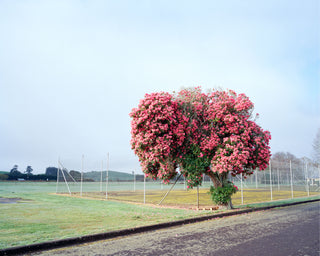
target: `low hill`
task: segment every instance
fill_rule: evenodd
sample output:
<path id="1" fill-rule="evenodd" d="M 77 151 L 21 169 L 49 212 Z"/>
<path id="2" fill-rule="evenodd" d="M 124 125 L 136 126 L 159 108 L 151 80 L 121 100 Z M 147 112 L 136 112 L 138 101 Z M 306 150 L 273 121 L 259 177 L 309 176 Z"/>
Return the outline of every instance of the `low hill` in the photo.
<path id="1" fill-rule="evenodd" d="M 109 169 L 108 176 L 108 180 L 111 181 L 133 181 L 134 177 L 132 174 L 114 171 L 110 171 Z M 88 172 L 84 173 L 84 179 L 86 180 L 90 179 L 96 181 L 100 181 L 101 179 L 101 171 L 90 171 L 92 172 Z M 136 180 L 143 180 L 144 175 L 136 175 Z M 106 171 L 103 171 L 102 174 L 102 179 L 105 180 L 106 178 Z"/>

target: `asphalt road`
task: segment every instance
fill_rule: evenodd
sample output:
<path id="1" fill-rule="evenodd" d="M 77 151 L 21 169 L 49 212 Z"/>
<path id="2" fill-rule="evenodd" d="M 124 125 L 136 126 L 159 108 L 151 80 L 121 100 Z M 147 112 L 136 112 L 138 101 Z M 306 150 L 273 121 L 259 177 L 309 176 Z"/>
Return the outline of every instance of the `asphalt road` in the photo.
<path id="1" fill-rule="evenodd" d="M 109 240 L 46 251 L 36 253 L 31 255 L 78 255 L 150 255 L 154 256 L 161 255 L 206 255 L 223 256 L 227 255 L 238 256 L 268 256 L 287 256 L 291 255 L 316 256 L 320 256 L 320 236 L 319 232 L 320 226 L 320 202 L 314 202 L 305 204 L 257 212 L 218 219 L 166 229 L 150 232 Z"/>

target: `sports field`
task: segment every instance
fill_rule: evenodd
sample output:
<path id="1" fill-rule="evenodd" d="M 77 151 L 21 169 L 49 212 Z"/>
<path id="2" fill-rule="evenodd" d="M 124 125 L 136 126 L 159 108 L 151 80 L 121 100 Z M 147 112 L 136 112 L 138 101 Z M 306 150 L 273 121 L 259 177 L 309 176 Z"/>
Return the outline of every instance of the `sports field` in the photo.
<path id="1" fill-rule="evenodd" d="M 108 193 L 108 198 L 111 200 L 117 200 L 125 202 L 142 203 L 157 205 L 161 202 L 160 205 L 181 208 L 195 209 L 199 207 L 209 207 L 213 205 L 212 201 L 208 192 L 208 188 L 200 188 L 198 194 L 197 189 L 187 190 L 179 189 L 181 190 L 173 190 L 165 197 L 167 191 L 159 190 L 153 190 L 147 191 L 144 197 L 144 190 L 130 191 L 113 191 Z M 232 197 L 232 201 L 235 206 L 241 205 L 242 201 L 246 204 L 259 203 L 271 201 L 271 193 L 269 189 L 264 188 L 258 189 L 248 188 L 243 190 L 243 200 L 242 200 L 240 190 Z M 290 199 L 292 196 L 290 189 L 274 190 L 272 192 L 272 200 L 281 200 Z M 105 199 L 105 193 L 97 192 L 88 192 L 83 194 L 84 197 L 100 199 Z M 293 198 L 307 197 L 308 193 L 306 191 L 298 190 L 293 191 Z M 319 192 L 309 192 L 310 197 L 311 196 L 319 194 Z M 80 193 L 72 193 L 72 196 L 80 197 Z M 63 194 L 67 196 L 69 194 Z M 160 201 L 164 198 L 164 201 Z"/>
<path id="2" fill-rule="evenodd" d="M 56 194 L 56 183 L 46 182 L 0 182 L 0 248 L 4 248 L 78 236 L 153 224 L 209 214 L 213 211 L 194 211 L 199 201 L 199 207 L 213 206 L 207 193 L 208 189 L 199 189 L 199 198 L 196 189 L 187 191 L 180 189 L 172 190 L 160 206 L 157 205 L 169 187 L 156 190 L 148 190 L 146 194 L 138 187 L 135 191 L 121 190 L 118 183 L 115 190 L 108 192 L 108 200 L 105 200 L 105 192 L 92 192 L 88 194 L 83 193 L 81 198 L 79 193 L 65 194 Z M 270 201 L 270 191 L 263 189 L 256 190 L 252 189 L 243 190 L 243 195 L 246 204 L 265 201 Z M 274 200 L 291 197 L 291 191 L 274 191 L 273 196 Z M 240 191 L 233 197 L 233 202 L 236 206 L 241 204 L 241 195 Z M 294 191 L 294 197 L 306 197 L 306 191 Z M 319 192 L 310 192 L 310 195 L 319 197 Z"/>

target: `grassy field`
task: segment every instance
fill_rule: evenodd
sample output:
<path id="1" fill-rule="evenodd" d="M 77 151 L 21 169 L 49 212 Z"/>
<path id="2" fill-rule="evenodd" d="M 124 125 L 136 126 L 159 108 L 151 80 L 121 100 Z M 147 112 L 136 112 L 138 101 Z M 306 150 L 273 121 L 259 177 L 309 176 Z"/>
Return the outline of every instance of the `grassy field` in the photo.
<path id="1" fill-rule="evenodd" d="M 20 198 L 20 202 L 0 204 L 0 248 L 4 248 L 78 236 L 147 225 L 193 217 L 208 214 L 213 212 L 190 210 L 197 206 L 197 189 L 186 191 L 182 189 L 173 190 L 163 202 L 163 207 L 156 206 L 168 189 L 148 190 L 146 196 L 147 205 L 141 204 L 143 200 L 143 190 L 129 191 L 122 191 L 119 183 L 108 195 L 109 201 L 90 198 L 79 198 L 77 194 L 73 197 L 54 194 L 56 190 L 56 184 L 49 182 L 0 182 L 0 197 L 7 198 Z M 245 204 L 270 201 L 270 191 L 261 189 L 257 190 L 248 189 L 243 192 Z M 213 206 L 207 193 L 208 189 L 199 189 L 199 206 Z M 291 191 L 275 191 L 273 195 L 274 200 L 291 197 Z M 241 195 L 239 191 L 233 198 L 233 202 L 236 206 L 241 204 Z M 293 196 L 298 197 L 307 196 L 305 191 L 295 191 Z M 105 198 L 105 193 L 91 193 L 90 196 Z M 85 192 L 83 196 L 89 196 Z M 173 206 L 182 208 L 173 208 Z"/>
<path id="2" fill-rule="evenodd" d="M 197 189 L 189 190 L 172 190 L 162 202 L 161 205 L 165 206 L 190 209 L 196 209 L 199 202 L 199 207 L 209 207 L 213 205 L 212 201 L 208 192 L 208 188 L 199 189 L 199 201 L 198 198 Z M 136 190 L 135 192 L 131 191 L 112 191 L 108 193 L 108 197 L 110 200 L 136 203 L 144 203 L 144 199 L 147 204 L 158 205 L 165 195 L 168 190 L 152 190 L 146 191 L 145 200 L 143 190 Z M 271 195 L 270 190 L 264 189 L 245 189 L 243 192 L 243 204 L 250 204 L 271 201 Z M 274 190 L 272 194 L 272 201 L 280 200 L 291 199 L 291 190 Z M 105 192 L 88 192 L 82 194 L 84 197 L 98 199 L 105 199 Z M 232 198 L 233 206 L 238 206 L 242 205 L 241 193 L 239 190 Z M 304 191 L 294 191 L 293 194 L 294 198 L 306 197 L 309 195 Z M 80 193 L 76 192 L 71 194 L 74 197 L 80 197 Z M 319 192 L 310 192 L 310 196 L 319 195 Z M 64 196 L 69 196 L 66 192 Z"/>
<path id="3" fill-rule="evenodd" d="M 172 190 L 160 205 L 183 207 L 188 208 L 196 208 L 198 205 L 198 200 L 197 189 L 191 190 Z M 271 195 L 270 190 L 266 189 L 245 189 L 243 192 L 243 204 L 249 204 L 262 202 L 271 201 Z M 111 199 L 132 202 L 137 202 L 142 203 L 144 199 L 143 191 L 140 190 L 135 192 L 122 191 L 118 191 L 110 192 L 108 197 Z M 153 204 L 158 204 L 164 196 L 166 191 L 156 190 L 151 191 L 146 191 L 146 203 Z M 199 206 L 202 207 L 212 206 L 212 202 L 207 188 L 199 189 Z M 272 200 L 279 200 L 290 199 L 292 195 L 290 190 L 274 190 L 272 193 Z M 239 206 L 242 204 L 241 193 L 239 190 L 232 198 L 233 203 L 235 206 Z M 307 197 L 308 193 L 305 191 L 294 191 L 293 194 L 294 198 Z M 87 196 L 96 196 L 98 199 L 101 194 L 88 193 Z M 310 196 L 319 195 L 319 192 L 309 192 Z"/>
<path id="4" fill-rule="evenodd" d="M 0 204 L 0 248 L 4 248 L 41 242 L 96 233 L 154 224 L 202 215 L 208 213 L 182 209 L 161 208 L 144 205 L 139 205 L 121 202 L 96 200 L 81 198 L 74 198 L 51 194 L 55 192 L 55 183 L 9 182 L 0 182 L 0 197 L 21 198 L 21 202 L 9 204 Z"/>

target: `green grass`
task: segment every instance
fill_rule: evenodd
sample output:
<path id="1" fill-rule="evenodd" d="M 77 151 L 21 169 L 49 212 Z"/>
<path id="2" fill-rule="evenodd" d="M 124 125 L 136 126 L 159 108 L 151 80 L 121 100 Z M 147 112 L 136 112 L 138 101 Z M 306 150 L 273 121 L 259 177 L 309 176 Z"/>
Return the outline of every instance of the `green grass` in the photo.
<path id="1" fill-rule="evenodd" d="M 311 196 L 307 198 L 303 197 L 290 199 L 286 199 L 274 201 L 257 203 L 246 204 L 242 205 L 238 205 L 237 208 L 255 208 L 271 206 L 275 206 L 280 205 L 287 204 L 309 200 L 320 199 L 320 195 L 314 195 L 316 196 Z"/>
<path id="2" fill-rule="evenodd" d="M 209 212 L 199 212 L 190 210 L 163 208 L 119 202 L 67 197 L 48 193 L 55 191 L 55 184 L 51 183 L 31 183 L 27 182 L 15 183 L 4 182 L 0 184 L 0 193 L 1 197 L 22 198 L 21 202 L 13 204 L 0 204 L 0 248 L 6 248 L 14 246 L 18 246 L 47 241 L 91 234 L 135 227 L 182 219 L 206 214 Z"/>

